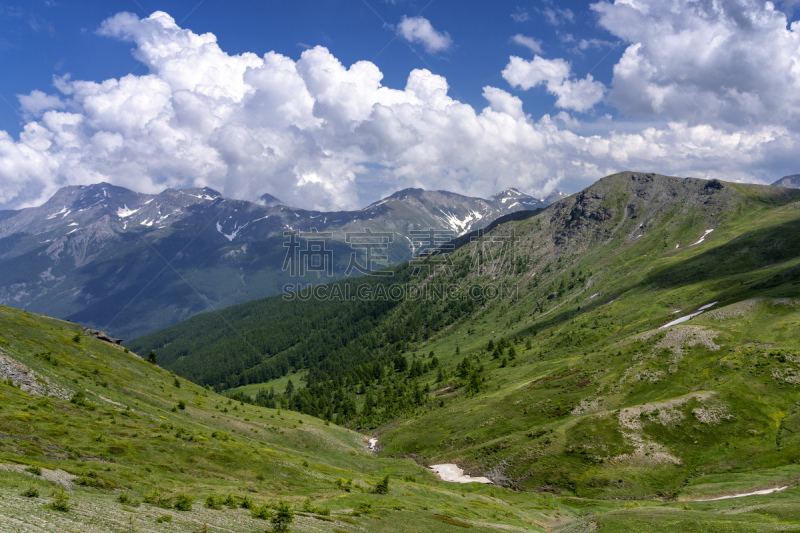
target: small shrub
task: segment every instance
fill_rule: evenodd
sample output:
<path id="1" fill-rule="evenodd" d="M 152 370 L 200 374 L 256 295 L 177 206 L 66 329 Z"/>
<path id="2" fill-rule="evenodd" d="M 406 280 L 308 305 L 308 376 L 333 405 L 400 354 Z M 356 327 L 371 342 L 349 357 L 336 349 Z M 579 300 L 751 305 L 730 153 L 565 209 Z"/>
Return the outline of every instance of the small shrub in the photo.
<path id="1" fill-rule="evenodd" d="M 247 496 L 246 495 L 240 505 L 241 508 L 250 510 L 254 508 L 255 506 L 252 500 Z"/>
<path id="2" fill-rule="evenodd" d="M 179 388 L 181 387 L 181 384 L 178 378 L 176 377 L 174 380 L 174 387 Z"/>
<path id="3" fill-rule="evenodd" d="M 144 500 L 147 503 L 156 506 L 164 508 L 170 508 L 170 503 L 168 498 L 164 498 L 160 490 L 156 489 L 153 489 L 145 495 Z"/>
<path id="4" fill-rule="evenodd" d="M 351 514 L 354 516 L 360 516 L 363 514 L 370 514 L 373 510 L 372 505 L 368 503 L 361 503 L 357 508 L 353 510 Z"/>
<path id="5" fill-rule="evenodd" d="M 177 405 L 177 408 L 181 410 L 185 410 L 186 408 L 186 404 L 184 400 L 180 400 Z"/>
<path id="6" fill-rule="evenodd" d="M 110 490 L 116 488 L 117 484 L 113 481 L 100 475 L 95 472 L 90 471 L 85 473 L 78 477 L 75 483 L 81 486 L 89 487 L 106 490 Z"/>
<path id="7" fill-rule="evenodd" d="M 55 510 L 63 512 L 67 512 L 70 510 L 69 499 L 68 495 L 62 490 L 54 493 L 54 498 L 52 504 L 51 502 L 51 507 Z"/>
<path id="8" fill-rule="evenodd" d="M 126 493 L 123 493 L 118 496 L 117 501 L 122 504 L 128 506 L 135 507 L 139 507 L 141 503 L 139 500 L 131 496 Z"/>
<path id="9" fill-rule="evenodd" d="M 86 408 L 93 410 L 96 408 L 91 404 L 86 401 L 86 396 L 84 391 L 80 390 L 73 394 L 70 402 L 78 406 Z"/>
<path id="10" fill-rule="evenodd" d="M 227 497 L 222 503 L 226 506 L 231 509 L 234 509 L 238 507 L 238 504 L 235 499 L 232 495 L 228 495 Z"/>
<path id="11" fill-rule="evenodd" d="M 33 498 L 38 498 L 39 496 L 39 492 L 37 488 L 33 487 L 28 488 L 20 494 L 24 497 Z"/>
<path id="12" fill-rule="evenodd" d="M 336 483 L 337 487 L 347 492 L 351 491 L 353 487 L 352 483 L 352 479 L 348 480 L 343 478 L 337 478 Z"/>
<path id="13" fill-rule="evenodd" d="M 167 514 L 158 517 L 155 521 L 158 523 L 168 523 L 172 521 L 172 516 Z"/>
<path id="14" fill-rule="evenodd" d="M 77 344 L 79 344 L 81 341 L 81 336 L 80 334 L 76 334 L 72 337 L 72 341 Z"/>
<path id="15" fill-rule="evenodd" d="M 251 509 L 251 517 L 257 519 L 266 520 L 270 519 L 272 515 L 271 511 L 268 506 L 264 505 L 256 507 Z"/>
<path id="16" fill-rule="evenodd" d="M 192 509 L 193 499 L 189 495 L 185 494 L 179 494 L 176 498 L 174 508 L 179 511 L 191 511 Z"/>
<path id="17" fill-rule="evenodd" d="M 25 468 L 25 471 L 32 474 L 37 476 L 41 476 L 42 472 L 41 468 L 37 466 L 33 465 L 32 465 Z"/>
<path id="18" fill-rule="evenodd" d="M 213 495 L 209 495 L 206 500 L 205 505 L 206 508 L 211 509 L 218 510 L 222 508 L 222 506 L 221 502 L 216 499 Z"/>

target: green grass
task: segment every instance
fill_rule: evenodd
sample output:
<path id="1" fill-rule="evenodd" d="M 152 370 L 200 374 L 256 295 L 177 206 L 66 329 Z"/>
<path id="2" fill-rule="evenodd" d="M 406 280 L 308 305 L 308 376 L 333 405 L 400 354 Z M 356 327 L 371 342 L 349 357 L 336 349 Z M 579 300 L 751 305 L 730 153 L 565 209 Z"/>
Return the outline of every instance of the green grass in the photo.
<path id="1" fill-rule="evenodd" d="M 73 392 L 85 389 L 85 401 L 77 404 L 65 399 L 36 397 L 6 383 L 0 389 L 0 515 L 25 523 L 35 523 L 46 531 L 64 531 L 67 523 L 84 524 L 85 531 L 129 531 L 132 526 L 160 531 L 194 531 L 202 521 L 214 527 L 266 527 L 244 509 L 207 509 L 204 504 L 210 496 L 222 502 L 231 495 L 238 504 L 246 497 L 255 505 L 272 507 L 283 499 L 300 512 L 309 497 L 315 509 L 329 509 L 327 520 L 298 515 L 292 530 L 350 528 L 350 512 L 365 504 L 374 510 L 353 520 L 372 531 L 392 531 L 399 512 L 404 522 L 420 531 L 440 530 L 442 524 L 427 515 L 458 512 L 466 519 L 480 523 L 523 524 L 533 521 L 553 522 L 537 510 L 523 509 L 496 516 L 497 510 L 508 506 L 502 499 L 485 509 L 481 505 L 489 488 L 445 484 L 413 461 L 376 457 L 367 450 L 363 435 L 295 412 L 266 409 L 234 402 L 182 379 L 176 388 L 174 375 L 116 347 L 86 336 L 74 342 L 80 326 L 0 306 L 0 354 L 22 363 L 50 383 Z M 60 487 L 54 480 L 57 474 L 75 490 L 68 494 L 67 512 L 51 507 Z M 391 487 L 387 495 L 372 494 L 376 485 L 388 475 Z M 350 493 L 336 487 L 336 479 L 354 480 Z M 501 497 L 518 498 L 513 492 L 500 489 Z M 171 410 L 180 400 L 186 404 L 185 410 Z M 565 517 L 572 513 L 565 505 L 557 508 Z M 490 525 L 474 527 L 476 531 L 492 530 Z M 172 516 L 171 521 L 155 521 L 162 516 Z M 39 492 L 38 498 L 21 494 Z"/>
<path id="2" fill-rule="evenodd" d="M 287 375 L 269 382 L 269 387 L 273 387 L 276 394 L 283 394 L 290 379 L 293 383 L 295 390 L 304 386 L 304 381 L 307 371 L 301 371 L 288 374 Z M 261 389 L 265 388 L 263 384 L 251 384 L 229 389 L 224 393 L 229 394 L 233 394 L 240 393 L 254 398 Z"/>
<path id="3" fill-rule="evenodd" d="M 231 495 L 273 508 L 281 498 L 294 506 L 298 529 L 396 531 L 399 523 L 410 531 L 492 530 L 504 526 L 552 531 L 800 531 L 797 482 L 800 478 L 800 312 L 798 196 L 783 189 L 726 185 L 714 198 L 703 194 L 705 182 L 670 181 L 645 202 L 631 188 L 632 175 L 625 174 L 593 187 L 598 200 L 586 200 L 581 212 L 599 214 L 575 219 L 568 203 L 514 224 L 526 267 L 509 266 L 500 274 L 520 287 L 518 300 L 498 300 L 449 321 L 445 304 L 402 303 L 375 316 L 352 314 L 374 326 L 363 337 L 354 325 L 351 341 L 375 344 L 367 354 L 386 365 L 386 377 L 364 384 L 375 395 L 408 382 L 431 387 L 423 402 L 398 412 L 380 404 L 381 417 L 355 416 L 348 425 L 378 434 L 383 450 L 377 457 L 366 450 L 363 435 L 307 415 L 243 405 L 181 380 L 118 349 L 90 339 L 73 342 L 77 327 L 5 308 L 0 315 L 0 347 L 41 374 L 86 393 L 86 404 L 35 399 L 11 387 L 1 386 L 0 433 L 16 437 L 0 439 L 0 460 L 50 469 L 58 467 L 106 488 L 79 487 L 70 502 L 76 509 L 122 490 L 142 502 L 156 488 L 166 500 L 187 493 L 195 502 L 191 512 L 174 512 L 170 530 L 181 531 L 187 515 L 210 524 L 245 524 L 252 529 L 267 527 L 243 509 L 206 509 L 202 502 Z M 300 365 L 303 342 L 327 335 L 314 320 L 289 332 L 293 308 L 281 308 L 274 300 L 267 302 L 285 318 L 287 350 L 273 355 Z M 193 364 L 187 345 L 206 350 L 197 373 L 213 367 L 215 353 L 175 329 L 156 335 L 183 369 Z M 509 487 L 445 484 L 421 465 L 454 462 Z M 23 514 L 44 504 L 19 495 L 32 485 L 49 496 L 51 481 L 14 471 L 0 483 Z M 388 367 L 397 351 L 410 360 L 427 360 L 431 350 L 451 376 L 437 385 L 435 369 L 413 379 Z M 485 383 L 478 394 L 468 393 L 464 380 L 453 376 L 456 365 L 465 357 L 484 366 Z M 469 246 L 454 253 L 454 283 L 467 284 L 479 279 L 462 268 L 471 259 Z M 503 338 L 513 344 L 518 357 L 504 367 L 485 348 Z M 691 501 L 787 485 L 781 493 L 711 502 Z M 716 307 L 684 324 L 661 330 L 660 326 L 715 300 Z M 257 302 L 225 312 L 249 321 L 258 329 Z M 352 381 L 339 387 L 363 409 L 364 397 Z M 192 324 L 204 324 L 203 336 L 217 337 L 212 317 L 199 317 Z M 389 495 L 373 494 L 376 484 L 389 475 Z M 244 338 L 268 344 L 272 339 L 253 337 L 249 328 L 237 328 Z M 324 310 L 332 319 L 349 316 L 333 304 Z M 405 327 L 413 336 L 400 343 L 389 339 Z M 685 186 L 695 188 L 675 201 L 669 191 Z M 154 519 L 164 513 L 148 502 L 141 505 Z M 710 227 L 716 228 L 700 245 L 689 247 Z M 319 518 L 307 509 L 330 509 Z M 125 406 L 104 403 L 99 394 Z M 240 390 L 255 393 L 262 383 Z M 281 389 L 283 380 L 264 384 Z M 347 319 L 335 326 L 346 332 Z"/>

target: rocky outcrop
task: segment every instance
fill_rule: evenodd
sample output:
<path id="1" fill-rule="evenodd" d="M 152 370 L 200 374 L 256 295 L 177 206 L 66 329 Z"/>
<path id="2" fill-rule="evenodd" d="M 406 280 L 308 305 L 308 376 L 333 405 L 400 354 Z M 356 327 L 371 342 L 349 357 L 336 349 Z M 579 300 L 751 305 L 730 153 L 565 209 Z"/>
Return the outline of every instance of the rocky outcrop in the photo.
<path id="1" fill-rule="evenodd" d="M 102 331 L 94 330 L 88 328 L 84 328 L 84 335 L 91 336 L 103 341 L 113 344 L 120 345 L 124 340 L 111 337 Z"/>
<path id="2" fill-rule="evenodd" d="M 72 397 L 72 391 L 58 385 L 52 384 L 46 377 L 42 376 L 15 360 L 5 354 L 0 349 L 0 379 L 5 381 L 9 380 L 23 391 L 36 396 L 49 396 L 67 400 Z"/>

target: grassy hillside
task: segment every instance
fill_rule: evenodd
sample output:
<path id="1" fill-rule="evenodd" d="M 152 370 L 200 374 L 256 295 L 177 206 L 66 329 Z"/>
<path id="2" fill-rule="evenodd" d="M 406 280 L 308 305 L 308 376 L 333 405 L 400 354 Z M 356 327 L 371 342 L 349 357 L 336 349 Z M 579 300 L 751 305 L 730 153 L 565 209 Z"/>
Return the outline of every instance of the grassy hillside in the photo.
<path id="1" fill-rule="evenodd" d="M 84 334 L 80 326 L 0 306 L 0 448 L 0 527 L 4 532 L 53 531 L 109 532 L 152 531 L 207 531 L 265 531 L 271 522 L 252 516 L 260 511 L 274 514 L 279 501 L 286 501 L 296 513 L 292 531 L 397 531 L 397 519 L 413 531 L 456 531 L 469 526 L 478 531 L 494 530 L 496 524 L 537 529 L 556 525 L 578 515 L 571 507 L 546 496 L 527 498 L 504 489 L 446 484 L 411 460 L 378 458 L 367 449 L 364 436 L 305 415 L 240 404 L 188 382 L 117 347 Z M 371 493 L 384 476 L 390 476 L 389 494 Z M 69 510 L 61 511 L 51 506 L 63 489 Z M 209 496 L 216 499 L 216 509 L 206 507 Z M 240 508 L 247 499 L 253 509 Z"/>
<path id="2" fill-rule="evenodd" d="M 287 372 L 307 369 L 306 386 L 286 402 L 294 408 L 372 431 L 381 438 L 382 456 L 413 456 L 425 465 L 452 461 L 509 488 L 576 498 L 686 501 L 797 483 L 800 473 L 800 393 L 800 338 L 792 333 L 800 323 L 800 193 L 785 189 L 623 172 L 605 179 L 529 219 L 502 225 L 486 236 L 487 241 L 512 229 L 516 240 L 513 258 L 497 248 L 477 256 L 481 243 L 467 244 L 452 255 L 451 271 L 414 277 L 405 265 L 396 269 L 396 281 L 410 285 L 452 284 L 464 294 L 469 287 L 499 284 L 517 289 L 513 297 L 480 300 L 451 298 L 394 302 L 364 301 L 320 305 L 335 321 L 335 333 L 351 332 L 345 342 L 334 345 L 317 342 L 326 322 L 288 319 L 290 306 L 271 300 L 248 304 L 249 316 L 271 307 L 282 330 L 300 339 L 283 352 L 269 353 L 223 379 L 250 394 L 258 387 L 247 379 L 250 372 L 290 353 L 297 354 Z M 258 340 L 258 329 L 230 318 L 246 309 L 239 307 L 203 317 L 203 328 L 190 321 L 138 342 L 170 355 L 202 328 L 202 335 L 237 335 Z M 195 357 L 213 359 L 212 351 L 201 349 L 183 354 L 182 368 L 191 368 Z M 344 318 L 359 308 L 372 327 L 364 329 Z M 708 310 L 688 321 L 661 328 L 706 306 Z M 608 530 L 620 527 L 613 515 L 603 515 Z M 780 512 L 782 520 L 797 521 L 796 511 Z M 770 502 L 797 494 L 788 489 Z"/>
<path id="3" fill-rule="evenodd" d="M 193 532 L 214 531 L 257 532 L 271 529 L 270 514 L 275 516 L 282 500 L 295 512 L 291 531 L 409 531 L 619 531 L 682 532 L 692 530 L 741 532 L 797 530 L 800 492 L 792 487 L 776 494 L 710 502 L 602 500 L 517 491 L 485 485 L 444 483 L 410 459 L 381 458 L 366 450 L 363 436 L 308 416 L 235 403 L 162 370 L 119 348 L 85 335 L 79 326 L 0 306 L 0 370 L 6 378 L 0 388 L 0 528 L 5 532 Z M 798 472 L 793 466 L 738 475 L 707 476 L 690 487 L 694 500 L 710 493 L 781 483 Z M 390 481 L 388 495 L 372 494 L 374 487 L 388 474 Z"/>

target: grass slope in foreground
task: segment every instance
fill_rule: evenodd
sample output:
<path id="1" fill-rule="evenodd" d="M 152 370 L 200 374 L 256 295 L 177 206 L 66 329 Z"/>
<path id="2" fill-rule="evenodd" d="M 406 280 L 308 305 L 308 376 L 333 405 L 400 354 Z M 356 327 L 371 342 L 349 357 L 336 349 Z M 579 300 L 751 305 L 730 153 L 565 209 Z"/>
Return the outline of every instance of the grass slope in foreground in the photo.
<path id="1" fill-rule="evenodd" d="M 81 326 L 0 306 L 0 471 L 0 529 L 5 533 L 79 531 L 83 533 L 131 532 L 266 531 L 271 521 L 256 517 L 274 515 L 280 500 L 289 503 L 295 513 L 292 531 L 459 531 L 465 527 L 477 531 L 550 529 L 574 519 L 581 511 L 548 495 L 526 495 L 499 488 L 446 484 L 411 460 L 378 458 L 367 449 L 363 435 L 298 413 L 243 405 L 188 382 L 117 347 L 83 334 Z M 389 494 L 373 494 L 375 487 L 389 475 Z M 66 496 L 65 511 L 53 508 L 62 493 Z"/>
<path id="2" fill-rule="evenodd" d="M 366 451 L 363 436 L 308 416 L 238 404 L 163 371 L 120 348 L 83 335 L 80 326 L 0 306 L 0 367 L 6 379 L 0 387 L 0 529 L 5 533 L 79 531 L 83 533 L 131 532 L 266 531 L 270 523 L 253 516 L 273 513 L 282 499 L 295 510 L 293 531 L 516 531 L 694 531 L 791 531 L 799 495 L 792 489 L 773 495 L 714 502 L 608 501 L 519 492 L 495 486 L 445 484 L 411 460 L 379 458 Z M 373 488 L 388 474 L 390 481 L 388 495 L 372 494 Z M 760 483 L 772 482 L 769 472 L 754 480 Z M 215 498 L 217 510 L 205 507 L 209 497 Z M 62 511 L 53 507 L 61 500 Z M 251 509 L 241 508 L 249 500 Z"/>

